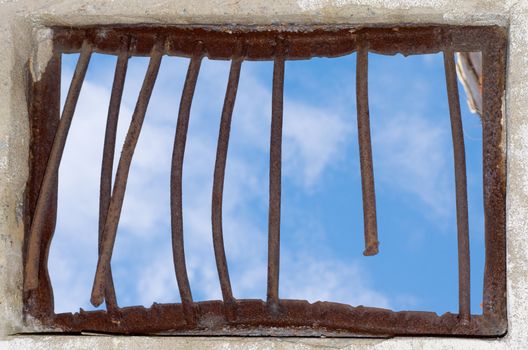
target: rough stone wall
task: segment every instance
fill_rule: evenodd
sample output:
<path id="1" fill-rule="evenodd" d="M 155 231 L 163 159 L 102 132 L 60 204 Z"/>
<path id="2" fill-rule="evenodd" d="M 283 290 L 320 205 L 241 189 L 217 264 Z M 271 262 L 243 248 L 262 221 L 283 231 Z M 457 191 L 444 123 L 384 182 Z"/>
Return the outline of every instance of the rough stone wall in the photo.
<path id="1" fill-rule="evenodd" d="M 26 349 L 31 348 L 54 349 L 121 349 L 184 349 L 189 348 L 212 349 L 237 349 L 241 348 L 264 349 L 308 349 L 323 348 L 334 349 L 523 349 L 528 342 L 528 242 L 526 235 L 528 228 L 528 121 L 525 117 L 528 99 L 528 0 L 267 0 L 215 0 L 204 2 L 193 0 L 162 1 L 158 0 L 81 0 L 73 2 L 54 0 L 0 0 L 0 41 L 2 49 L 0 53 L 0 349 Z M 250 24 L 379 23 L 492 24 L 506 25 L 510 29 L 506 105 L 506 145 L 508 161 L 507 209 L 508 293 L 509 333 L 501 339 L 412 338 L 376 339 L 223 338 L 183 337 L 35 336 L 15 335 L 20 332 L 34 330 L 36 325 L 23 325 L 21 293 L 22 260 L 21 253 L 23 234 L 22 206 L 28 171 L 28 122 L 25 85 L 25 62 L 31 61 L 30 71 L 36 78 L 49 57 L 49 43 L 47 26 L 62 25 L 112 24 L 110 23 L 197 24 L 223 24 L 227 23 Z"/>

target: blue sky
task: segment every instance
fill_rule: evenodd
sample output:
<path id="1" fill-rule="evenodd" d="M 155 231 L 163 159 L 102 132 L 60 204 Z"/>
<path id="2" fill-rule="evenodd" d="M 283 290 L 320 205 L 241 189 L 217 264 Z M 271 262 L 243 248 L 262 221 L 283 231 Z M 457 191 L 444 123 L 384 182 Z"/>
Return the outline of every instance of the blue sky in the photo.
<path id="1" fill-rule="evenodd" d="M 458 311 L 458 287 L 455 206 L 452 145 L 442 55 L 394 56 L 369 55 L 369 90 L 380 251 L 375 257 L 363 257 L 363 228 L 355 101 L 355 54 L 339 58 L 287 62 L 285 79 L 280 294 L 282 298 L 337 301 L 354 305 L 377 306 L 397 310 Z M 125 306 L 179 301 L 171 254 L 169 192 L 170 162 L 179 102 L 188 63 L 187 58 L 164 57 L 132 165 L 112 263 L 119 304 Z M 50 252 L 49 270 L 55 293 L 56 312 L 90 309 L 89 296 L 97 259 L 97 229 L 99 174 L 107 110 L 116 58 L 95 54 L 92 58 L 75 115 L 60 170 L 58 225 Z M 266 298 L 268 176 L 272 62 L 244 62 L 233 118 L 224 196 L 224 240 L 235 298 Z M 184 168 L 184 217 L 185 245 L 191 286 L 196 300 L 221 299 L 212 245 L 210 217 L 211 190 L 220 117 L 230 62 L 203 60 L 192 110 Z M 459 85 L 467 154 L 471 252 L 472 314 L 481 313 L 482 280 L 484 259 L 481 146 L 481 126 L 479 117 L 469 112 L 462 87 Z M 119 154 L 149 59 L 145 58 L 130 59 L 119 124 L 117 150 Z M 78 55 L 63 55 L 62 95 L 64 100 Z"/>

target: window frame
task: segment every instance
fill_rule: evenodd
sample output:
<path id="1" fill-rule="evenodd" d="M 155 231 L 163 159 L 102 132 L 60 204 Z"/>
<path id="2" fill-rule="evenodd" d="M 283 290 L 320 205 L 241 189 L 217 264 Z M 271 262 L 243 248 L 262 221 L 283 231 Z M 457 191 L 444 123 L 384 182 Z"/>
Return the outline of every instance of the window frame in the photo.
<path id="1" fill-rule="evenodd" d="M 406 55 L 442 52 L 447 49 L 459 52 L 481 51 L 483 56 L 483 164 L 486 258 L 484 277 L 483 315 L 472 315 L 469 322 L 464 322 L 455 314 L 448 313 L 439 316 L 431 312 L 405 311 L 401 312 L 360 306 L 356 307 L 328 302 L 309 303 L 305 301 L 280 299 L 280 311 L 271 310 L 264 300 L 236 300 L 237 311 L 235 319 L 226 318 L 225 305 L 222 301 L 195 302 L 192 308 L 198 323 L 190 325 L 180 304 L 154 304 L 151 308 L 137 307 L 121 308 L 112 312 L 100 311 L 54 314 L 52 289 L 47 270 L 47 256 L 55 225 L 58 182 L 54 183 L 53 194 L 48 202 L 40 247 L 38 289 L 24 292 L 25 314 L 35 317 L 47 325 L 58 328 L 65 332 L 96 332 L 126 334 L 189 334 L 212 335 L 348 336 L 443 335 L 468 336 L 501 336 L 507 332 L 506 293 L 506 162 L 504 130 L 503 99 L 505 88 L 506 33 L 504 28 L 496 26 L 387 26 L 373 27 L 331 26 L 289 27 L 260 27 L 256 28 L 233 26 L 198 27 L 186 26 L 157 27 L 149 26 L 99 26 L 71 28 L 53 27 L 54 54 L 39 82 L 29 79 L 29 110 L 31 129 L 30 156 L 30 174 L 26 194 L 26 228 L 24 256 L 24 265 L 28 264 L 27 247 L 30 226 L 60 115 L 60 54 L 79 52 L 85 39 L 90 42 L 94 52 L 118 55 L 123 49 L 123 38 L 130 38 L 129 54 L 135 56 L 148 56 L 161 35 L 165 43 L 164 54 L 191 57 L 197 42 L 203 42 L 207 58 L 231 60 L 240 40 L 250 44 L 244 59 L 270 59 L 274 57 L 278 38 L 289 45 L 284 55 L 286 60 L 320 56 L 333 57 L 357 51 L 359 36 L 367 43 L 370 52 L 392 55 L 399 53 Z"/>

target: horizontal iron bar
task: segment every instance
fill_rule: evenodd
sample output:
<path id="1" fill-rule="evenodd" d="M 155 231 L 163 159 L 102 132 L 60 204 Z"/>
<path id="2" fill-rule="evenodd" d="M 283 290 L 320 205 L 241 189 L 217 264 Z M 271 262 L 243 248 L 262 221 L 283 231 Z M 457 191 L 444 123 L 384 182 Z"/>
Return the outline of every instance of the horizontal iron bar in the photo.
<path id="1" fill-rule="evenodd" d="M 469 324 L 461 324 L 457 314 L 447 313 L 440 316 L 433 312 L 405 311 L 396 312 L 385 309 L 359 306 L 355 307 L 344 304 L 328 302 L 317 302 L 312 304 L 306 301 L 281 299 L 279 314 L 270 309 L 265 301 L 257 300 L 237 299 L 237 320 L 225 320 L 224 315 L 224 303 L 220 301 L 195 302 L 197 323 L 202 326 L 196 328 L 187 324 L 181 304 L 155 304 L 149 309 L 140 306 L 121 308 L 119 323 L 109 314 L 103 311 L 58 314 L 53 321 L 55 325 L 68 332 L 101 332 L 123 334 L 167 334 L 239 335 L 330 336 L 363 336 L 430 335 L 450 335 L 499 336 L 504 334 L 504 330 L 497 327 L 483 315 L 473 315 Z"/>
<path id="2" fill-rule="evenodd" d="M 255 27 L 233 26 L 210 26 L 206 27 L 180 26 L 155 27 L 147 26 L 105 26 L 72 28 L 68 27 L 54 27 L 54 39 L 57 49 L 63 52 L 77 52 L 83 40 L 88 37 L 92 42 L 97 53 L 118 54 L 121 49 L 121 42 L 127 37 L 132 37 L 134 42 L 130 49 L 131 55 L 148 56 L 160 33 L 167 37 L 167 55 L 191 57 L 197 41 L 203 43 L 205 56 L 212 59 L 231 59 L 236 51 L 237 45 L 242 41 L 247 43 L 245 60 L 273 60 L 277 38 L 281 37 L 288 49 L 285 56 L 287 60 L 317 57 L 335 57 L 349 54 L 357 50 L 357 38 L 361 37 L 368 41 L 370 52 L 384 54 L 422 54 L 440 52 L 446 45 L 450 45 L 454 51 L 479 51 L 486 41 L 499 39 L 505 34 L 505 29 L 497 26 L 480 27 L 476 26 L 407 26 L 403 25 L 378 27 L 346 26 L 275 26 Z"/>

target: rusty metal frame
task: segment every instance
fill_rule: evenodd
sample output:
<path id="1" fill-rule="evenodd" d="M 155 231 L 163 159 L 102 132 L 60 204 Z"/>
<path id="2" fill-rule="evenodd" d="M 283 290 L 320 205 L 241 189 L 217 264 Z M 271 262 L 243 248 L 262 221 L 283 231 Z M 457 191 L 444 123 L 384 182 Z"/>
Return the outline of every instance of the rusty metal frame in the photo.
<path id="1" fill-rule="evenodd" d="M 501 336 L 507 332 L 506 296 L 505 201 L 506 191 L 503 100 L 505 83 L 506 30 L 496 26 L 389 26 L 367 27 L 335 26 L 294 27 L 186 26 L 155 27 L 151 26 L 104 26 L 73 28 L 54 27 L 54 54 L 40 80 L 35 82 L 28 78 L 28 104 L 31 124 L 30 173 L 26 194 L 26 230 L 24 254 L 24 297 L 25 313 L 62 332 L 95 332 L 120 334 L 334 336 L 373 336 L 384 337 L 401 335 Z M 309 303 L 305 301 L 279 299 L 279 287 L 282 113 L 285 60 L 307 59 L 318 56 L 337 57 L 357 51 L 357 83 L 358 129 L 363 196 L 365 235 L 365 255 L 377 254 L 378 248 L 374 179 L 370 135 L 367 80 L 368 52 L 391 55 L 401 53 L 405 55 L 443 52 L 454 148 L 459 260 L 459 313 L 438 315 L 431 312 L 406 311 L 396 312 L 391 310 L 326 302 Z M 131 161 L 163 55 L 173 55 L 191 58 L 181 99 L 172 158 L 171 189 L 171 214 L 174 262 L 182 304 L 154 304 L 150 307 L 118 307 L 112 280 L 110 261 Z M 101 180 L 99 233 L 99 257 L 91 300 L 95 306 L 105 301 L 108 310 L 54 314 L 53 294 L 47 268 L 48 251 L 55 227 L 57 204 L 58 168 L 69 128 L 92 52 L 118 55 L 106 130 Z M 232 293 L 223 242 L 222 221 L 222 195 L 231 121 L 242 63 L 246 60 L 274 60 L 270 161 L 270 190 L 267 301 L 236 299 Z M 214 248 L 223 300 L 194 302 L 188 281 L 183 244 L 183 218 L 181 198 L 181 182 L 187 130 L 194 91 L 203 57 L 232 61 L 221 120 L 212 197 L 212 229 Z M 453 53 L 479 51 L 483 53 L 483 165 L 486 253 L 482 315 L 470 315 L 468 216 L 464 142 Z M 111 178 L 117 120 L 129 56 L 150 56 L 150 62 L 124 144 L 113 187 Z M 61 54 L 79 52 L 80 56 L 61 117 L 60 104 L 60 82 Z"/>

